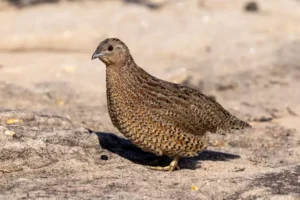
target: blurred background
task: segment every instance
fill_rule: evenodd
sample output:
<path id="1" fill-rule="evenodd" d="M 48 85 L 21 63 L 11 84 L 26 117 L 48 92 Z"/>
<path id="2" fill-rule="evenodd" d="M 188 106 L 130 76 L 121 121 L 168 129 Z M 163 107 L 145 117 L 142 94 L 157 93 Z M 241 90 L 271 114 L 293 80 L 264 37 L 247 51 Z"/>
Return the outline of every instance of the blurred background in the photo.
<path id="1" fill-rule="evenodd" d="M 0 0 L 0 98 L 0 122 L 5 124 L 9 118 L 21 118 L 32 112 L 38 113 L 45 112 L 67 117 L 75 124 L 101 131 L 107 131 L 120 135 L 112 125 L 107 113 L 105 79 L 105 65 L 97 60 L 91 61 L 91 56 L 99 43 L 109 37 L 117 37 L 127 44 L 137 64 L 158 78 L 187 85 L 200 90 L 206 94 L 211 95 L 227 109 L 238 117 L 251 123 L 256 130 L 243 135 L 228 136 L 215 143 L 214 149 L 239 154 L 247 157 L 234 163 L 242 168 L 255 170 L 292 165 L 299 162 L 300 156 L 300 88 L 300 0 L 294 0 L 121 0 Z M 214 164 L 206 165 L 207 173 L 214 173 L 218 167 L 209 170 Z M 252 155 L 259 165 L 254 167 L 250 164 Z M 89 157 L 93 157 L 97 153 L 82 151 Z M 213 200 L 214 190 L 205 195 Z M 22 114 L 9 113 L 15 110 L 25 112 Z M 88 144 L 98 145 L 94 138 Z M 224 174 L 232 169 L 224 166 Z M 50 124 L 54 129 L 58 129 L 57 123 Z M 43 133 L 45 127 L 40 127 L 39 132 Z M 159 184 L 153 180 L 153 186 Z M 225 180 L 223 189 L 227 188 Z M 53 154 L 60 158 L 61 154 Z M 234 194 L 228 190 L 226 194 Z M 80 136 L 80 141 L 86 137 Z M 97 170 L 98 165 L 92 165 Z M 55 136 L 60 137 L 63 133 Z"/>
<path id="2" fill-rule="evenodd" d="M 0 77 L 2 84 L 0 104 L 4 107 L 28 109 L 30 105 L 33 109 L 47 108 L 52 102 L 67 106 L 81 102 L 98 105 L 105 104 L 105 66 L 100 62 L 91 60 L 91 55 L 99 43 L 107 37 L 117 37 L 124 41 L 129 47 L 137 63 L 153 75 L 166 80 L 190 85 L 218 98 L 223 103 L 228 103 L 227 107 L 239 109 L 246 103 L 257 109 L 257 112 L 264 112 L 272 106 L 283 110 L 291 104 L 298 104 L 300 96 L 291 83 L 299 78 L 300 48 L 299 36 L 300 2 L 296 0 L 271 0 L 257 1 L 235 0 L 230 1 L 222 0 L 109 0 L 2 0 L 0 4 L 0 38 L 1 36 L 0 49 L 1 60 Z M 8 96 L 12 89 L 5 92 L 7 87 L 19 87 L 33 94 L 25 98 L 20 92 L 18 96 Z M 33 97 L 39 98 L 46 94 L 43 103 Z M 300 112 L 299 107 L 291 106 Z M 69 96 L 77 94 L 76 98 Z M 243 107 L 244 113 L 244 111 L 250 107 Z"/>
<path id="3" fill-rule="evenodd" d="M 0 4 L 0 35 L 1 39 L 0 46 L 1 65 L 0 70 L 1 88 L 1 107 L 34 109 L 46 108 L 53 102 L 67 106 L 87 100 L 91 104 L 99 105 L 105 103 L 105 66 L 100 62 L 91 60 L 91 55 L 99 43 L 107 37 L 118 37 L 128 45 L 137 63 L 153 75 L 166 80 L 190 85 L 216 96 L 230 108 L 240 108 L 246 103 L 262 112 L 272 106 L 283 110 L 291 104 L 298 104 L 300 96 L 291 83 L 299 78 L 300 48 L 299 37 L 300 2 L 296 0 L 270 0 L 258 1 L 234 0 L 230 1 L 222 0 L 100 0 L 2 0 Z M 24 98 L 25 93 L 13 96 L 10 87 L 16 87 L 23 90 L 29 90 L 30 95 Z M 44 103 L 37 99 L 46 94 Z M 291 106 L 300 112 L 299 107 Z M 76 98 L 69 96 L 76 94 Z M 243 107 L 244 111 L 250 107 Z"/>

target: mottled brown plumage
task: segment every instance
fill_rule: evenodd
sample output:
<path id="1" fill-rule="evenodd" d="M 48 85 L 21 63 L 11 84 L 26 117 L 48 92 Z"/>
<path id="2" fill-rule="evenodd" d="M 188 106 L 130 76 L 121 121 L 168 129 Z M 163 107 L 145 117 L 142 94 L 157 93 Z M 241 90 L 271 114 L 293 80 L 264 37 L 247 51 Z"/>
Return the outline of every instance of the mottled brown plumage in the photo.
<path id="1" fill-rule="evenodd" d="M 139 147 L 145 151 L 151 152 L 157 155 L 165 155 L 175 158 L 168 167 L 157 167 L 154 169 L 165 170 L 173 170 L 178 167 L 177 163 L 180 157 L 185 156 L 194 156 L 206 147 L 207 143 L 205 133 L 208 132 L 214 133 L 218 131 L 227 131 L 231 129 L 242 129 L 250 126 L 232 115 L 213 99 L 206 96 L 195 89 L 161 80 L 149 74 L 141 68 L 137 66 L 132 57 L 127 46 L 121 40 L 114 38 L 110 38 L 101 42 L 93 55 L 92 59 L 98 58 L 106 64 L 107 101 L 109 114 L 115 127 L 130 140 Z"/>

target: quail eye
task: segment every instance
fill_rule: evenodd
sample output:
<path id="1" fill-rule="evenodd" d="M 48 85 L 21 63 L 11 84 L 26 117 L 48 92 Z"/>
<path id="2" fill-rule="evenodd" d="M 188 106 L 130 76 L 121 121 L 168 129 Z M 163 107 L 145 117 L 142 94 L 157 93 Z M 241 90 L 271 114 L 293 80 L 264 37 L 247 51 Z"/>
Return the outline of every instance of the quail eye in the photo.
<path id="1" fill-rule="evenodd" d="M 112 51 L 113 50 L 113 46 L 109 46 L 108 49 L 108 51 Z"/>

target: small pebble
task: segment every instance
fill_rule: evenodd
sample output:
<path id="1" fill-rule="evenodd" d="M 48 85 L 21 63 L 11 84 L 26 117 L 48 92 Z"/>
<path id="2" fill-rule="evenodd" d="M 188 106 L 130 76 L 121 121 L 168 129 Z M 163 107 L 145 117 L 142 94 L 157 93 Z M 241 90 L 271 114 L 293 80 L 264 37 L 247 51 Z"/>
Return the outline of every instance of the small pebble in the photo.
<path id="1" fill-rule="evenodd" d="M 245 168 L 241 168 L 235 167 L 234 173 L 235 172 L 240 172 L 245 171 Z"/>
<path id="2" fill-rule="evenodd" d="M 108 156 L 106 155 L 101 155 L 100 158 L 102 160 L 108 160 Z"/>
<path id="3" fill-rule="evenodd" d="M 12 137 L 14 137 L 16 133 L 13 131 L 7 130 L 4 132 L 7 136 L 8 135 Z"/>
<path id="4" fill-rule="evenodd" d="M 255 118 L 254 121 L 261 122 L 268 122 L 273 120 L 273 118 L 272 117 L 268 117 L 262 116 L 263 117 Z"/>
<path id="5" fill-rule="evenodd" d="M 192 192 L 193 191 L 198 191 L 199 188 L 197 186 L 193 185 L 191 187 Z"/>
<path id="6" fill-rule="evenodd" d="M 249 1 L 251 2 L 247 2 L 244 8 L 245 11 L 250 12 L 257 12 L 259 10 L 258 5 L 255 1 Z"/>

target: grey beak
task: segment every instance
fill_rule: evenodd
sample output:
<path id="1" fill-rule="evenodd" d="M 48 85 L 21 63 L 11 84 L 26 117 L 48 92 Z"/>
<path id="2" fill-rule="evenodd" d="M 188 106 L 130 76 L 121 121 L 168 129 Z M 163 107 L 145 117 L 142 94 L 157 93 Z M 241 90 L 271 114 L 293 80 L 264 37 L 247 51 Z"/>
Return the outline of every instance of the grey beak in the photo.
<path id="1" fill-rule="evenodd" d="M 103 53 L 98 53 L 97 51 L 93 54 L 91 59 L 93 60 L 94 59 L 99 58 L 105 54 Z"/>

